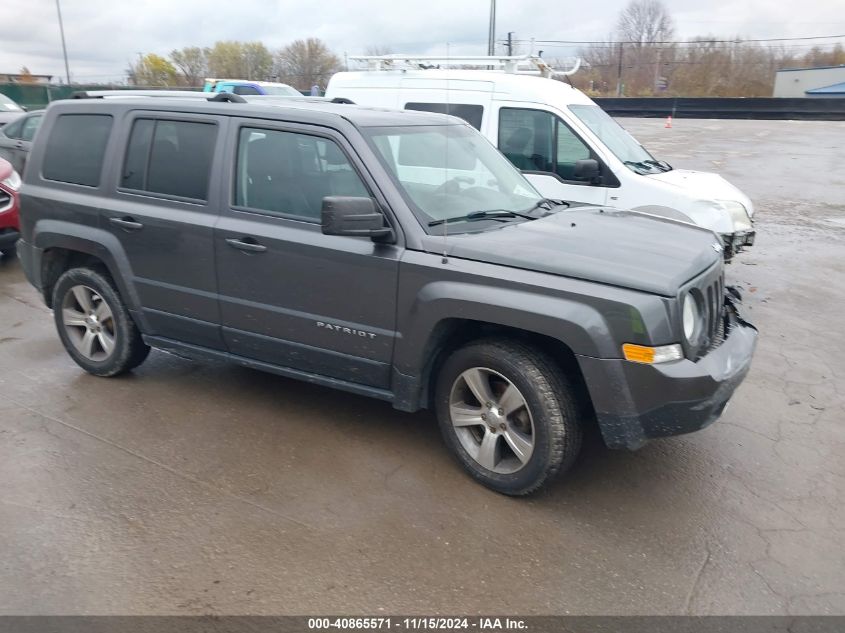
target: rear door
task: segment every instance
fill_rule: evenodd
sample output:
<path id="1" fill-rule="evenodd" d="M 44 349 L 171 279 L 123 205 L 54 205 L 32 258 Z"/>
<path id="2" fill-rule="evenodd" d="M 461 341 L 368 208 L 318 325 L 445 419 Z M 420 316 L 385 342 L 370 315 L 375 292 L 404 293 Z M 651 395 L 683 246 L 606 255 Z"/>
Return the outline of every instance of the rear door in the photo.
<path id="1" fill-rule="evenodd" d="M 320 224 L 320 210 L 323 196 L 370 196 L 386 209 L 383 199 L 348 142 L 341 135 L 327 128 L 244 119 L 232 124 L 228 151 L 236 167 L 215 235 L 223 336 L 230 351 L 236 355 L 315 374 L 384 389 L 390 387 L 390 368 L 395 332 L 395 315 L 400 247 L 361 238 L 322 235 Z"/>
<path id="2" fill-rule="evenodd" d="M 227 118 L 202 115 L 136 111 L 129 114 L 121 128 L 120 153 L 112 172 L 113 193 L 104 200 L 100 224 L 119 240 L 129 260 L 133 283 L 140 299 L 144 319 L 153 335 L 212 348 L 223 349 L 217 300 L 213 250 L 213 226 L 217 218 L 219 188 L 210 186 L 212 170 L 218 170 L 222 152 L 216 149 L 223 141 Z"/>

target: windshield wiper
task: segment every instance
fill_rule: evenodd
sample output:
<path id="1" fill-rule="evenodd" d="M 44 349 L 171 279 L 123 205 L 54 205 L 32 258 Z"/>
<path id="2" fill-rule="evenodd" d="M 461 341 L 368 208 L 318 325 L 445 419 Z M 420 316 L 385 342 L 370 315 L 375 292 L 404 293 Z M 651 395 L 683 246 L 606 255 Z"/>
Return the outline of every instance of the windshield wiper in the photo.
<path id="1" fill-rule="evenodd" d="M 534 220 L 538 218 L 523 212 L 518 212 L 501 209 L 474 211 L 464 216 L 460 216 L 442 219 L 434 220 L 428 223 L 429 227 L 456 222 L 469 222 L 487 219 L 502 220 L 517 218 L 522 218 L 530 220 Z"/>
<path id="2" fill-rule="evenodd" d="M 624 161 L 625 165 L 633 167 L 641 173 L 645 174 L 650 173 L 655 169 L 659 169 L 656 165 L 652 165 L 647 161 Z"/>
<path id="3" fill-rule="evenodd" d="M 562 206 L 569 207 L 570 205 L 567 201 L 545 198 L 544 198 L 541 199 L 531 207 L 523 212 L 526 213 L 530 213 L 538 209 L 543 209 L 550 213 L 552 212 L 554 206 Z"/>
<path id="4" fill-rule="evenodd" d="M 665 161 L 649 160 L 641 161 L 646 164 L 655 166 L 665 172 L 672 170 L 672 166 Z"/>

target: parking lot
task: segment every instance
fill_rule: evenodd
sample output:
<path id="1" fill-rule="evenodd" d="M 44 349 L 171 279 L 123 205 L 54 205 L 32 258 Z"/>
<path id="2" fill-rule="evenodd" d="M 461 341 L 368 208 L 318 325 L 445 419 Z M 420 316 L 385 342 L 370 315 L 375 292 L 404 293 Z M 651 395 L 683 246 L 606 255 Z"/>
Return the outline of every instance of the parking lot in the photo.
<path id="1" fill-rule="evenodd" d="M 593 435 L 572 472 L 528 499 L 505 498 L 471 481 L 443 448 L 432 413 L 399 414 L 387 404 L 225 364 L 193 362 L 155 351 L 132 375 L 108 380 L 86 375 L 66 356 L 49 313 L 15 261 L 0 264 L 0 614 L 305 614 L 310 613 L 595 614 L 845 614 L 845 246 L 845 122 L 676 120 L 671 130 L 659 119 L 626 119 L 621 122 L 657 156 L 675 166 L 719 172 L 751 196 L 757 206 L 758 244 L 729 267 L 728 280 L 743 290 L 746 316 L 762 333 L 752 371 L 721 420 L 701 433 L 654 442 L 634 453 L 608 451 Z"/>

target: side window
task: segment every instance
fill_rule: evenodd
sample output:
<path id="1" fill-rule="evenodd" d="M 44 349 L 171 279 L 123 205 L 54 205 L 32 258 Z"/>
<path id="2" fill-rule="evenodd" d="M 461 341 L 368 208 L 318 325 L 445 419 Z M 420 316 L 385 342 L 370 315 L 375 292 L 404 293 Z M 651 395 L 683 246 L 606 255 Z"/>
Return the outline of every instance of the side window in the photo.
<path id="1" fill-rule="evenodd" d="M 137 119 L 134 123 L 127 147 L 121 179 L 122 188 L 181 197 L 196 200 L 207 201 L 210 173 L 217 133 L 217 126 L 211 123 L 149 119 Z"/>
<path id="2" fill-rule="evenodd" d="M 233 93 L 240 95 L 257 95 L 261 94 L 258 89 L 252 86 L 237 85 L 233 87 Z"/>
<path id="3" fill-rule="evenodd" d="M 498 145 L 501 152 L 520 170 L 531 171 L 554 171 L 554 128 L 556 117 L 550 113 L 537 110 L 508 108 L 501 108 L 499 118 L 499 134 Z"/>
<path id="4" fill-rule="evenodd" d="M 331 140 L 311 135 L 245 127 L 239 133 L 234 205 L 275 215 L 291 216 L 311 221 L 319 221 L 323 197 L 330 196 L 369 197 L 368 190 L 339 146 Z"/>
<path id="5" fill-rule="evenodd" d="M 20 139 L 24 141 L 32 141 L 37 130 L 40 125 L 42 119 L 42 115 L 35 115 L 27 118 L 22 127 Z"/>
<path id="6" fill-rule="evenodd" d="M 68 114 L 58 116 L 48 137 L 42 169 L 42 175 L 44 179 L 95 187 L 99 185 L 106 146 L 112 127 L 112 116 L 97 114 Z"/>
<path id="7" fill-rule="evenodd" d="M 478 130 L 481 129 L 483 114 L 483 106 L 474 104 L 432 103 L 421 103 L 411 102 L 405 104 L 405 109 L 411 110 L 440 113 L 452 115 L 461 118 Z"/>
<path id="8" fill-rule="evenodd" d="M 568 126 L 559 119 L 557 121 L 557 149 L 555 170 L 558 175 L 565 180 L 576 180 L 574 176 L 574 170 L 576 161 L 583 159 L 587 159 L 591 157 L 590 149 L 575 134 Z"/>
<path id="9" fill-rule="evenodd" d="M 12 139 L 17 140 L 21 138 L 24 120 L 19 119 L 2 127 L 2 134 L 8 138 Z"/>

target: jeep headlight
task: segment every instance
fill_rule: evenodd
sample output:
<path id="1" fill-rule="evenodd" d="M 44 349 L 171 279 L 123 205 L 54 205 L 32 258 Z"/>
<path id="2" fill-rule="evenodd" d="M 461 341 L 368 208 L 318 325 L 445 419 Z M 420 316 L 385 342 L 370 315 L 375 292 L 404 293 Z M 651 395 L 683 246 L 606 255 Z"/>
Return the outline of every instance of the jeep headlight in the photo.
<path id="1" fill-rule="evenodd" d="M 18 173 L 14 170 L 12 170 L 11 174 L 6 178 L 0 181 L 0 185 L 1 184 L 5 186 L 14 191 L 18 191 L 21 185 L 21 179 Z"/>
<path id="2" fill-rule="evenodd" d="M 688 343 L 695 343 L 699 336 L 701 329 L 701 312 L 698 300 L 690 293 L 686 293 L 683 300 L 682 309 L 682 315 L 683 331 L 685 338 Z"/>
<path id="3" fill-rule="evenodd" d="M 739 201 L 718 200 L 717 203 L 728 212 L 733 224 L 733 232 L 740 232 L 752 230 L 752 225 L 750 217 L 747 210 Z"/>

